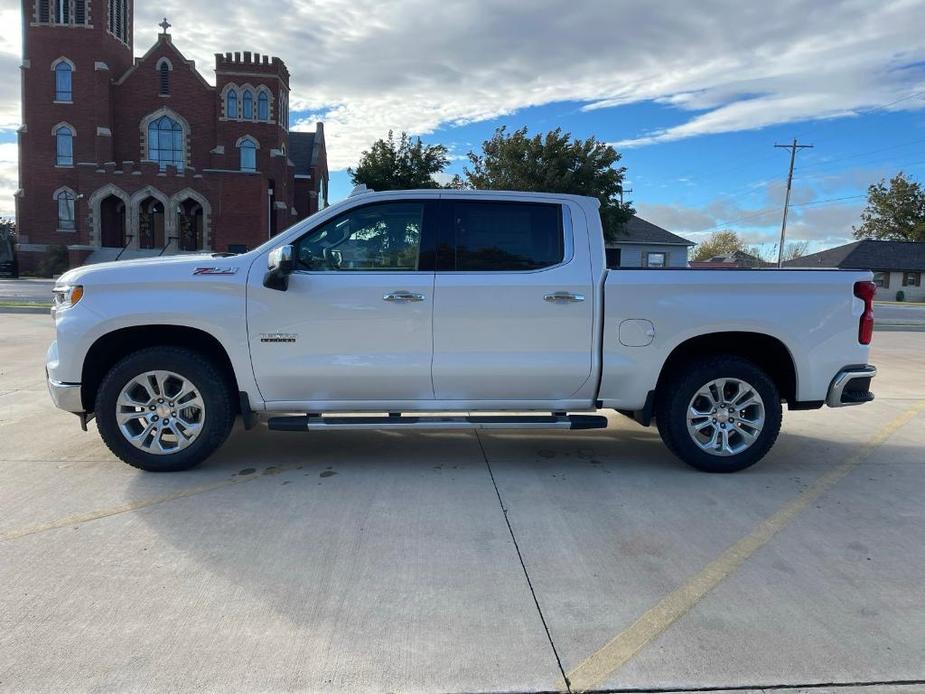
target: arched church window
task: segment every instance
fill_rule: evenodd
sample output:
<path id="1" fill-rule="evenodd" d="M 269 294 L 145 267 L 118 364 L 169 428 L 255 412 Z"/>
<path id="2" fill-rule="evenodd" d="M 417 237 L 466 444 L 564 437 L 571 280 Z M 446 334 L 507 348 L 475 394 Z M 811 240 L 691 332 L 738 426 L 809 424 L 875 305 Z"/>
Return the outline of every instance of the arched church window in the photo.
<path id="1" fill-rule="evenodd" d="M 170 91 L 170 64 L 164 59 L 160 64 L 158 69 L 159 71 L 159 79 L 160 95 L 169 95 Z"/>
<path id="2" fill-rule="evenodd" d="M 148 159 L 159 163 L 161 169 L 165 169 L 169 165 L 175 166 L 179 170 L 184 169 L 185 159 L 185 145 L 183 128 L 180 123 L 166 115 L 152 121 L 148 126 Z"/>
<path id="3" fill-rule="evenodd" d="M 60 60 L 54 65 L 55 81 L 55 101 L 64 102 L 71 102 L 73 97 L 72 84 L 72 68 L 70 64 L 64 60 Z"/>
<path id="4" fill-rule="evenodd" d="M 75 202 L 76 198 L 73 192 L 69 190 L 61 190 L 56 196 L 58 221 L 56 226 L 60 230 L 66 230 L 71 231 L 76 229 L 75 212 Z"/>
<path id="5" fill-rule="evenodd" d="M 233 88 L 227 92 L 226 99 L 226 118 L 238 118 L 238 104 L 237 91 Z"/>
<path id="6" fill-rule="evenodd" d="M 248 89 L 244 91 L 242 100 L 243 104 L 243 118 L 249 120 L 253 119 L 254 100 L 252 91 Z"/>
<path id="7" fill-rule="evenodd" d="M 240 169 L 243 171 L 256 171 L 256 155 L 257 145 L 255 141 L 248 137 L 240 139 L 238 146 L 240 150 Z"/>
<path id="8" fill-rule="evenodd" d="M 258 120 L 265 121 L 269 120 L 269 96 L 267 92 L 262 89 L 259 93 L 257 103 L 257 116 Z"/>
<path id="9" fill-rule="evenodd" d="M 61 166 L 73 166 L 74 162 L 73 149 L 74 132 L 68 125 L 61 125 L 55 130 L 56 146 L 56 165 Z"/>

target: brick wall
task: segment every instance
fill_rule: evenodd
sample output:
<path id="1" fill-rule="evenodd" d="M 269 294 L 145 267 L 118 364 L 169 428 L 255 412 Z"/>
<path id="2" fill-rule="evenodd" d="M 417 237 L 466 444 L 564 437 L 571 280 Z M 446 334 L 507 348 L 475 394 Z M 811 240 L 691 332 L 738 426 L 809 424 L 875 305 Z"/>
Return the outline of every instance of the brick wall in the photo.
<path id="1" fill-rule="evenodd" d="M 126 230 L 131 227 L 133 197 L 149 187 L 168 200 L 189 188 L 210 208 L 211 249 L 226 250 L 230 244 L 252 248 L 314 210 L 296 204 L 295 172 L 288 159 L 288 128 L 279 122 L 282 100 L 288 101 L 289 74 L 282 60 L 248 53 L 216 55 L 216 87 L 209 85 L 173 43 L 171 35 L 161 34 L 143 57 L 132 60 L 132 49 L 106 31 L 105 0 L 92 0 L 88 26 L 36 25 L 33 0 L 23 1 L 25 30 L 24 63 L 22 72 L 24 125 L 19 134 L 21 171 L 17 210 L 23 268 L 34 267 L 45 246 L 62 244 L 70 246 L 72 263 L 81 263 L 101 240 L 91 201 L 107 186 L 114 186 L 128 208 Z M 186 167 L 182 172 L 147 163 L 145 120 L 163 112 L 186 125 Z M 222 90 L 229 83 L 254 87 L 256 116 L 258 87 L 264 86 L 271 94 L 269 123 L 224 118 Z M 55 104 L 53 61 L 63 56 L 73 63 L 73 103 Z M 64 122 L 75 129 L 74 167 L 57 167 L 54 125 Z M 54 193 L 64 186 L 75 192 L 76 230 L 60 231 Z M 247 135 L 259 143 L 256 173 L 241 172 L 237 141 Z M 169 94 L 161 95 L 159 65 L 163 58 L 169 61 Z"/>

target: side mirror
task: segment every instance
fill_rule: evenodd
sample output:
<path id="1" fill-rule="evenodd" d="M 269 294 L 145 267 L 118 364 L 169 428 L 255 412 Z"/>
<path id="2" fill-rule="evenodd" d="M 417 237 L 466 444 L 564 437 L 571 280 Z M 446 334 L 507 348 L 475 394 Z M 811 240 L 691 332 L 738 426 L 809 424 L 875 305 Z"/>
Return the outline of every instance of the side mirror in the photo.
<path id="1" fill-rule="evenodd" d="M 288 245 L 277 248 L 271 251 L 268 258 L 268 270 L 264 278 L 263 285 L 268 288 L 280 291 L 286 291 L 288 288 L 288 279 L 294 268 L 293 253 L 293 246 Z"/>

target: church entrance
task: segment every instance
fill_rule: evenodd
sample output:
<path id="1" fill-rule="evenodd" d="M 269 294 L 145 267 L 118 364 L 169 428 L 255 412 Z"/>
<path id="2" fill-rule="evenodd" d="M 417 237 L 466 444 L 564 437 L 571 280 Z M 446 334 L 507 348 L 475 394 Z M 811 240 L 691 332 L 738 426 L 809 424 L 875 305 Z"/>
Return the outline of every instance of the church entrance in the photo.
<path id="1" fill-rule="evenodd" d="M 204 224 L 204 212 L 201 204 L 194 199 L 188 198 L 179 204 L 179 247 L 181 251 L 201 251 L 204 246 L 203 232 Z"/>
<path id="2" fill-rule="evenodd" d="M 153 197 L 148 197 L 141 201 L 139 208 L 139 216 L 138 223 L 139 235 L 138 244 L 140 249 L 160 249 L 164 247 L 166 242 L 165 233 L 165 211 L 163 203 Z"/>
<path id="3" fill-rule="evenodd" d="M 124 201 L 114 195 L 110 195 L 100 202 L 100 231 L 101 247 L 120 248 L 125 247 L 126 213 L 126 207 Z"/>

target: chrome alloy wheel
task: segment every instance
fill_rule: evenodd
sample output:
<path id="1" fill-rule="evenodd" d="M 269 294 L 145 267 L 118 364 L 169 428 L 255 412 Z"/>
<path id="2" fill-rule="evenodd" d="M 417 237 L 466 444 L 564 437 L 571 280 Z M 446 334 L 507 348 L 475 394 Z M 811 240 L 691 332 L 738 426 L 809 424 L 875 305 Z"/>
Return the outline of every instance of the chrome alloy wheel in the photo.
<path id="1" fill-rule="evenodd" d="M 158 455 L 173 454 L 190 446 L 201 433 L 205 420 L 205 404 L 197 387 L 185 377 L 170 371 L 157 370 L 145 372 L 131 379 L 122 389 L 116 402 L 116 421 L 123 436 L 135 447 L 147 453 Z"/>
<path id="2" fill-rule="evenodd" d="M 765 408 L 763 400 L 755 388 L 745 381 L 735 378 L 718 378 L 705 383 L 695 394 L 689 403 L 687 415 L 687 429 L 694 442 L 704 451 L 716 456 L 730 456 L 738 454 L 750 447 L 759 437 L 765 422 Z"/>

